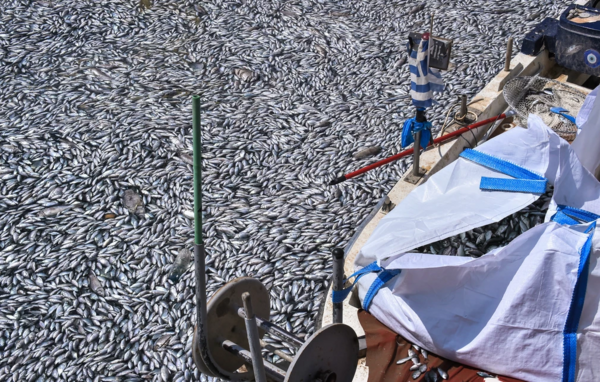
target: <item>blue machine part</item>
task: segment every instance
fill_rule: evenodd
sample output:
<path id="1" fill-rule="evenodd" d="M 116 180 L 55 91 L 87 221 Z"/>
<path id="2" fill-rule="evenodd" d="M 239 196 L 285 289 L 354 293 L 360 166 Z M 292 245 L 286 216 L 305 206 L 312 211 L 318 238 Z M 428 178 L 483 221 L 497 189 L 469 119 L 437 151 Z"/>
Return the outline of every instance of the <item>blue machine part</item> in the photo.
<path id="1" fill-rule="evenodd" d="M 546 18 L 525 36 L 521 48 L 522 53 L 530 55 L 537 55 L 542 49 L 546 49 L 553 54 L 557 63 L 565 68 L 594 76 L 600 76 L 600 9 L 575 4 L 568 7 L 561 15 L 559 19 Z"/>

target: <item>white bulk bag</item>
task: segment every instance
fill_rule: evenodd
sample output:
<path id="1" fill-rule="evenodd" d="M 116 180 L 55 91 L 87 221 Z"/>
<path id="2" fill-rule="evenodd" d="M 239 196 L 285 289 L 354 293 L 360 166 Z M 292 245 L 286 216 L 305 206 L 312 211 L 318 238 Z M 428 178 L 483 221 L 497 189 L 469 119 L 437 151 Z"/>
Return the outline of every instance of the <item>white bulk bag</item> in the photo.
<path id="1" fill-rule="evenodd" d="M 586 97 L 585 101 L 576 118 L 577 125 L 580 129 L 572 145 L 580 161 L 586 169 L 595 174 L 600 164 L 600 149 L 599 145 L 600 139 L 600 97 L 596 97 L 600 88 L 596 88 Z"/>
<path id="2" fill-rule="evenodd" d="M 600 364 L 594 361 L 600 350 L 600 244 L 600 232 L 594 235 L 593 222 L 571 226 L 548 222 L 533 228 L 518 237 L 505 247 L 497 249 L 477 259 L 404 252 L 501 219 L 533 202 L 539 196 L 522 193 L 479 190 L 481 176 L 501 178 L 506 176 L 475 163 L 459 158 L 418 187 L 381 221 L 357 257 L 355 267 L 359 269 L 375 261 L 386 270 L 402 270 L 375 294 L 367 308 L 380 321 L 412 342 L 446 358 L 499 374 L 530 381 L 557 381 L 563 377 L 565 333 L 568 315 L 571 307 L 582 254 L 586 240 L 594 238 L 590 254 L 588 287 L 577 328 L 576 320 L 577 356 L 573 371 L 579 381 L 600 380 Z M 600 214 L 600 187 L 594 177 L 583 167 L 570 147 L 535 116 L 530 116 L 529 129 L 515 128 L 487 142 L 477 149 L 543 175 L 555 188 L 552 206 L 554 214 L 559 206 L 570 202 L 595 214 Z M 358 281 L 359 296 L 363 302 L 378 274 L 368 273 Z"/>

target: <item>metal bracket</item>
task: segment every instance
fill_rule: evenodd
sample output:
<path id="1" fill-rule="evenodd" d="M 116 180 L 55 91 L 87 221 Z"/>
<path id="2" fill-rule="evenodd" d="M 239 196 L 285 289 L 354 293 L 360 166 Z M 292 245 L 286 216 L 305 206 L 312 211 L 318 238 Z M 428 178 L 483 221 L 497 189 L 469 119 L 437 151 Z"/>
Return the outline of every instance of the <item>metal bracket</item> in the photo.
<path id="1" fill-rule="evenodd" d="M 419 169 L 419 175 L 415 176 L 413 172 L 407 172 L 407 174 L 404 179 L 404 181 L 405 181 L 412 184 L 417 184 L 426 174 L 427 170 L 421 167 Z"/>

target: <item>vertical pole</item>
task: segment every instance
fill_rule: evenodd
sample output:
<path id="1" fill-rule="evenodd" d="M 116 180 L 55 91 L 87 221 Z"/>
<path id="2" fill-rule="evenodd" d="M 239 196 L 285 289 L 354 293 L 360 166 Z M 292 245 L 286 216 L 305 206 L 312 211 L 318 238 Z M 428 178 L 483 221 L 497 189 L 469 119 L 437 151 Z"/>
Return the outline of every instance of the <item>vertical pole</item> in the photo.
<path id="1" fill-rule="evenodd" d="M 242 294 L 242 298 L 244 307 L 246 331 L 247 331 L 248 339 L 252 360 L 252 367 L 254 371 L 255 381 L 258 382 L 266 382 L 266 373 L 261 353 L 261 349 L 257 325 L 251 302 L 251 298 L 250 293 L 246 292 Z"/>
<path id="2" fill-rule="evenodd" d="M 195 235 L 194 253 L 195 265 L 196 291 L 197 330 L 198 346 L 202 360 L 209 370 L 213 372 L 216 376 L 220 375 L 213 364 L 208 352 L 207 337 L 207 329 L 206 325 L 207 319 L 206 301 L 205 256 L 204 245 L 202 235 L 201 170 L 201 124 L 200 97 L 196 94 L 192 99 L 193 123 L 193 174 L 194 196 L 194 213 Z"/>
<path id="3" fill-rule="evenodd" d="M 432 13 L 430 17 L 429 39 L 428 49 L 427 64 L 427 68 L 429 72 L 429 62 L 431 50 L 433 43 L 433 28 L 434 18 L 434 14 Z"/>
<path id="4" fill-rule="evenodd" d="M 512 55 L 513 43 L 513 39 L 511 36 L 508 40 L 507 45 L 506 55 L 504 71 L 510 71 L 510 67 Z"/>
<path id="5" fill-rule="evenodd" d="M 414 147 L 413 156 L 413 175 L 416 176 L 420 176 L 420 147 L 421 135 L 421 131 L 417 131 L 414 135 L 414 144 L 413 149 Z"/>
<path id="6" fill-rule="evenodd" d="M 342 291 L 344 286 L 343 279 L 344 254 L 343 249 L 337 248 L 332 251 L 333 257 L 333 270 L 332 275 L 333 279 L 332 288 L 335 291 Z M 337 302 L 333 304 L 333 323 L 343 323 L 343 302 Z"/>
<path id="7" fill-rule="evenodd" d="M 421 147 L 420 145 L 421 135 L 421 131 L 417 131 L 414 136 L 414 140 L 413 163 L 413 176 L 420 177 L 420 158 L 419 156 Z M 425 108 L 417 108 L 417 111 L 415 120 L 419 123 L 426 122 L 427 120 L 425 116 Z"/>
<path id="8" fill-rule="evenodd" d="M 420 152 L 421 131 L 417 131 L 414 136 L 413 155 L 413 176 L 417 177 L 420 176 Z M 428 37 L 427 58 L 427 73 L 423 73 L 426 75 L 430 74 L 429 73 L 429 66 L 430 58 L 433 42 L 433 30 L 434 14 L 432 13 L 430 20 L 430 25 Z M 424 109 L 417 108 L 416 122 L 422 122 L 426 121 L 424 114 Z"/>
<path id="9" fill-rule="evenodd" d="M 466 95 L 462 95 L 461 98 L 460 117 L 461 119 L 466 117 L 467 111 L 467 97 Z"/>

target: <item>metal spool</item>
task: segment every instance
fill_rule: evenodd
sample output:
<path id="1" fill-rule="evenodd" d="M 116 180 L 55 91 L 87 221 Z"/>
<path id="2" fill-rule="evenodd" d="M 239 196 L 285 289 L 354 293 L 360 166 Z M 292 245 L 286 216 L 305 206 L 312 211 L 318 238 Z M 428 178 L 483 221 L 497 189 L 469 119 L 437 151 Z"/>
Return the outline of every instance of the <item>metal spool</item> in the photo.
<path id="1" fill-rule="evenodd" d="M 352 381 L 357 366 L 359 345 L 357 336 L 352 328 L 344 324 L 331 324 L 317 331 L 301 348 L 287 372 L 285 382 L 300 382 L 321 380 L 323 382 L 339 382 Z"/>
<path id="2" fill-rule="evenodd" d="M 253 378 L 253 374 L 249 372 L 237 372 L 244 363 L 241 359 L 234 356 L 223 348 L 222 344 L 224 340 L 229 340 L 247 349 L 249 347 L 244 318 L 238 316 L 238 310 L 243 306 L 242 295 L 245 291 L 251 294 L 256 314 L 260 317 L 270 317 L 270 301 L 268 291 L 260 281 L 249 277 L 234 279 L 222 287 L 215 293 L 207 304 L 208 348 L 215 365 L 223 375 L 234 381 L 248 380 Z M 195 330 L 194 337 L 193 358 L 198 368 L 202 373 L 213 376 L 199 356 Z M 265 330 L 259 329 L 260 338 L 264 335 Z"/>
<path id="3" fill-rule="evenodd" d="M 357 366 L 359 345 L 357 336 L 353 329 L 343 324 L 333 324 L 320 329 L 304 343 L 298 338 L 264 319 L 270 315 L 270 304 L 268 291 L 260 281 L 249 277 L 233 280 L 217 291 L 207 304 L 208 350 L 214 365 L 223 376 L 233 381 L 247 381 L 255 379 L 253 362 L 263 363 L 268 380 L 282 382 L 320 381 L 325 382 L 351 382 Z M 258 334 L 261 338 L 267 330 L 298 347 L 299 350 L 286 371 L 262 359 L 260 352 L 252 353 L 246 349 L 252 348 L 248 339 L 247 320 L 258 327 Z M 194 335 L 193 358 L 196 365 L 202 373 L 214 376 L 202 360 L 195 331 Z M 243 296 L 246 292 L 252 297 L 254 320 L 246 319 L 243 306 Z M 240 369 L 244 364 L 246 369 Z"/>

